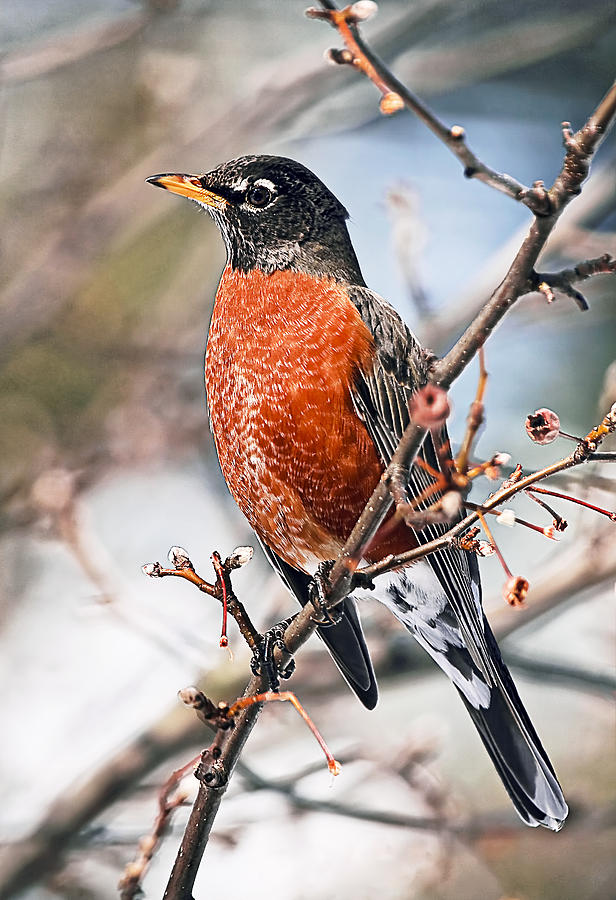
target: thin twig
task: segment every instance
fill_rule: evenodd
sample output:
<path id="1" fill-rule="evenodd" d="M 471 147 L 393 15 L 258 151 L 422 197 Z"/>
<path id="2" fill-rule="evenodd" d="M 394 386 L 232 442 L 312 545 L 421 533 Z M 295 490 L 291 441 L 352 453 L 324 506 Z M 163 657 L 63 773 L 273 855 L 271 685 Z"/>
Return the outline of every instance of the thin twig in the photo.
<path id="1" fill-rule="evenodd" d="M 163 568 L 159 562 L 149 563 L 142 567 L 142 571 L 150 577 L 160 578 L 165 577 L 179 577 L 188 581 L 205 593 L 221 602 L 235 620 L 242 635 L 253 652 L 257 651 L 261 644 L 261 636 L 253 624 L 243 604 L 239 601 L 232 588 L 230 577 L 232 571 L 246 564 L 252 557 L 252 547 L 239 547 L 222 563 L 216 550 L 213 555 L 213 562 L 217 577 L 215 584 L 209 583 L 197 573 L 186 551 L 179 547 L 172 547 L 169 552 L 169 558 L 172 564 L 172 568 Z"/>
<path id="2" fill-rule="evenodd" d="M 559 683 L 564 683 L 578 690 L 591 691 L 612 697 L 616 691 L 616 677 L 610 672 L 594 671 L 565 663 L 559 663 L 534 657 L 515 649 L 504 647 L 502 653 L 508 665 L 521 671 L 525 674 L 543 682 L 547 680 Z"/>
<path id="3" fill-rule="evenodd" d="M 303 796 L 297 791 L 296 782 L 286 779 L 282 781 L 263 777 L 246 764 L 242 764 L 241 774 L 252 790 L 269 790 L 283 795 L 295 808 L 307 811 L 323 812 L 354 819 L 405 828 L 450 833 L 472 841 L 487 831 L 492 832 L 495 826 L 494 817 L 488 816 L 484 819 L 472 819 L 465 822 L 450 822 L 443 818 L 431 816 L 417 816 L 347 805 L 339 802 L 313 799 Z M 508 821 L 501 824 L 507 830 L 517 830 L 517 825 Z"/>
<path id="4" fill-rule="evenodd" d="M 467 428 L 456 462 L 456 466 L 459 472 L 466 474 L 468 467 L 468 459 L 475 438 L 484 418 L 484 397 L 487 384 L 488 375 L 485 365 L 485 355 L 484 348 L 480 347 L 478 352 L 479 366 L 479 379 L 475 399 L 471 406 L 467 420 Z"/>
<path id="5" fill-rule="evenodd" d="M 536 286 L 536 290 L 542 293 L 546 298 L 548 302 L 552 302 L 556 299 L 554 291 L 558 291 L 574 299 L 580 309 L 585 310 L 589 308 L 585 297 L 573 285 L 599 274 L 612 274 L 616 272 L 616 260 L 606 253 L 599 257 L 586 260 L 571 268 L 565 269 L 555 273 L 546 273 L 536 272 L 533 276 Z"/>
<path id="6" fill-rule="evenodd" d="M 481 512 L 488 512 L 504 504 L 514 496 L 542 480 L 550 476 L 586 462 L 594 457 L 594 446 L 607 434 L 616 429 L 616 403 L 597 428 L 592 429 L 570 455 L 540 470 L 513 481 L 509 478 L 501 488 L 485 500 L 481 506 Z M 480 515 L 479 511 L 474 510 L 455 525 L 443 536 L 426 543 L 421 546 L 399 554 L 391 554 L 385 559 L 358 570 L 363 576 L 371 579 L 417 560 L 446 547 L 477 521 Z"/>
<path id="7" fill-rule="evenodd" d="M 616 512 L 604 509 L 581 499 L 565 494 L 541 487 L 535 486 L 528 490 L 529 495 L 538 503 L 540 499 L 533 496 L 533 491 L 565 500 L 584 507 L 605 516 L 616 523 Z M 593 454 L 593 459 L 596 459 L 596 454 Z"/>
<path id="8" fill-rule="evenodd" d="M 545 193 L 539 181 L 530 189 L 508 174 L 495 171 L 481 161 L 467 145 L 464 128 L 458 125 L 448 127 L 414 94 L 404 85 L 362 39 L 351 6 L 341 10 L 328 0 L 319 0 L 325 11 L 309 8 L 306 12 L 309 17 L 326 19 L 339 32 L 346 45 L 348 54 L 332 55 L 334 61 L 352 65 L 359 69 L 373 82 L 383 95 L 381 110 L 386 113 L 404 105 L 419 118 L 456 157 L 462 164 L 466 178 L 475 178 L 510 197 L 523 203 L 539 215 L 545 213 Z M 396 95 L 402 103 L 383 104 L 390 94 Z"/>

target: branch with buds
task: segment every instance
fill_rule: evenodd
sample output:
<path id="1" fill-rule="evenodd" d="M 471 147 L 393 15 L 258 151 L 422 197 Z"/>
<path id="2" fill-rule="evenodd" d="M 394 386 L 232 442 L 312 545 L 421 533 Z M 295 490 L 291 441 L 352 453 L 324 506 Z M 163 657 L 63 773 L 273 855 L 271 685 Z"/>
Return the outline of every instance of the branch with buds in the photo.
<path id="1" fill-rule="evenodd" d="M 237 598 L 231 586 L 230 573 L 247 564 L 253 558 L 253 547 L 238 547 L 222 562 L 219 552 L 214 551 L 211 557 L 217 580 L 212 584 L 206 581 L 197 574 L 186 550 L 176 545 L 169 550 L 168 557 L 171 568 L 163 568 L 159 562 L 149 563 L 143 566 L 142 570 L 147 576 L 159 578 L 169 576 L 180 577 L 190 582 L 203 592 L 219 600 L 223 606 L 223 618 L 220 642 L 220 647 L 228 647 L 228 640 L 226 632 L 227 613 L 231 614 L 237 623 L 242 635 L 253 652 L 259 651 L 261 641 L 261 637 L 251 621 L 244 607 Z"/>
<path id="2" fill-rule="evenodd" d="M 467 144 L 465 129 L 459 125 L 447 126 L 414 94 L 405 86 L 363 40 L 359 32 L 358 25 L 375 16 L 378 10 L 378 4 L 369 0 L 360 0 L 340 10 L 331 0 L 320 0 L 322 9 L 310 8 L 306 10 L 307 17 L 326 21 L 338 31 L 345 44 L 345 49 L 330 49 L 327 54 L 327 59 L 336 65 L 352 65 L 372 81 L 382 94 L 379 107 L 383 115 L 392 115 L 406 107 L 422 121 L 462 164 L 465 177 L 474 178 L 525 205 L 537 215 L 543 215 L 549 213 L 549 199 L 542 181 L 535 181 L 530 189 L 509 174 L 498 172 L 483 163 Z"/>
<path id="3" fill-rule="evenodd" d="M 453 543 L 486 555 L 485 550 L 475 546 L 477 532 L 469 534 L 468 529 L 480 520 L 490 544 L 500 559 L 508 579 L 503 590 L 506 600 L 513 605 L 522 605 L 528 590 L 528 582 L 520 576 L 514 576 L 505 563 L 485 521 L 485 514 L 494 513 L 518 494 L 546 493 L 587 507 L 616 521 L 616 514 L 592 505 L 571 496 L 537 487 L 538 483 L 549 477 L 589 461 L 595 461 L 597 447 L 606 436 L 616 431 L 616 404 L 614 404 L 599 425 L 590 430 L 586 436 L 578 441 L 572 453 L 542 469 L 524 476 L 521 466 L 517 466 L 512 475 L 503 482 L 499 490 L 489 495 L 481 505 L 466 503 L 471 512 L 458 522 L 443 536 L 404 553 L 389 556 L 382 560 L 357 570 L 361 576 L 371 579 L 400 567 L 416 561 Z M 555 438 L 559 433 L 559 421 L 557 415 L 547 410 L 539 410 L 526 420 L 538 420 L 534 440 L 539 443 L 545 443 L 545 424 L 548 418 L 545 414 L 550 413 L 549 422 Z M 508 523 L 527 525 L 554 540 L 554 531 L 563 531 L 567 523 L 546 504 L 542 503 L 553 517 L 553 525 L 547 529 L 532 525 L 513 516 Z"/>

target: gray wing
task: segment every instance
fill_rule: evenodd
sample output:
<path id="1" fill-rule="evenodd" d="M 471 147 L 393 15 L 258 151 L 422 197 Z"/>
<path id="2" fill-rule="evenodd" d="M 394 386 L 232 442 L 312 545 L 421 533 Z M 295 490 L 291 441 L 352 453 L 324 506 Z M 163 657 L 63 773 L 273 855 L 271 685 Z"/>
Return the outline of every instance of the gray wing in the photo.
<path id="1" fill-rule="evenodd" d="M 351 298 L 374 336 L 377 349 L 372 371 L 358 374 L 352 397 L 358 415 L 362 418 L 383 462 L 387 465 L 410 420 L 408 405 L 412 393 L 427 380 L 427 355 L 392 307 L 367 288 L 352 288 Z M 491 661 L 484 631 L 479 572 L 475 556 L 452 546 L 427 558 L 456 616 L 463 639 L 476 664 L 490 684 Z M 409 491 L 412 497 L 418 496 L 434 481 L 424 469 L 413 465 L 410 475 Z M 422 545 L 445 534 L 450 526 L 446 524 L 432 524 L 414 533 L 418 543 Z M 419 455 L 437 472 L 440 467 L 433 436 L 427 434 Z M 444 443 L 449 439 L 444 428 L 436 439 Z M 436 494 L 418 508 L 425 508 L 435 501 Z"/>
<path id="2" fill-rule="evenodd" d="M 531 826 L 541 825 L 558 831 L 569 811 L 553 769 L 522 703 L 482 610 L 479 571 L 475 556 L 452 546 L 428 556 L 427 560 L 444 595 L 426 602 L 413 595 L 413 566 L 404 571 L 402 582 L 409 581 L 408 594 L 403 590 L 391 608 L 456 685 L 484 744 L 520 817 Z M 366 288 L 352 288 L 352 299 L 375 338 L 377 351 L 371 371 L 358 374 L 352 395 L 356 410 L 363 420 L 384 464 L 388 463 L 409 421 L 408 402 L 411 395 L 426 380 L 427 362 L 425 354 L 397 314 L 386 302 Z M 418 496 L 432 481 L 430 474 L 415 465 L 410 472 L 409 487 L 412 496 Z M 432 524 L 414 533 L 420 545 L 444 534 L 449 526 L 445 524 Z M 433 436 L 427 434 L 420 455 L 434 470 L 439 468 Z M 436 440 L 448 440 L 444 429 Z"/>

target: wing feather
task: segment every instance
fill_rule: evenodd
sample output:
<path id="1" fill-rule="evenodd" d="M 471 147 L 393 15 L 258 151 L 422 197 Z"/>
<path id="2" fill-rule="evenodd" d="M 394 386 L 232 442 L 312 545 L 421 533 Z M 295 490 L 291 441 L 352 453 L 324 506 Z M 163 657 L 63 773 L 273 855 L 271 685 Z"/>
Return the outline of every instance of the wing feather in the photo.
<path id="1" fill-rule="evenodd" d="M 410 420 L 408 404 L 412 393 L 427 380 L 428 357 L 412 334 L 389 304 L 367 288 L 353 288 L 352 299 L 369 327 L 378 321 L 378 328 L 375 335 L 377 350 L 371 370 L 359 373 L 352 395 L 355 408 L 363 421 L 383 461 L 387 465 Z M 449 547 L 427 557 L 458 619 L 460 629 L 472 657 L 489 683 L 493 683 L 494 673 L 483 627 L 479 573 L 475 556 L 455 547 Z M 410 471 L 409 494 L 416 497 L 435 482 L 429 473 L 416 464 Z M 414 532 L 418 544 L 422 545 L 445 534 L 450 528 L 449 524 L 434 523 Z M 419 454 L 422 459 L 438 472 L 440 466 L 433 435 L 427 434 Z M 418 509 L 425 509 L 439 497 L 438 492 L 419 505 Z M 444 428 L 436 440 L 444 442 L 449 439 Z"/>

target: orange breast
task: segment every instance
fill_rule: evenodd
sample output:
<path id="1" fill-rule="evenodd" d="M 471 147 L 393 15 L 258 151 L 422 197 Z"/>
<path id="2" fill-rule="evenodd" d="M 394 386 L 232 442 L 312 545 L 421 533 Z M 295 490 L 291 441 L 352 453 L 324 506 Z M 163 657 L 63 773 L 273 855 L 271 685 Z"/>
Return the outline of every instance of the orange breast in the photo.
<path id="1" fill-rule="evenodd" d="M 373 350 L 373 337 L 343 290 L 330 280 L 318 280 L 305 274 L 278 272 L 268 275 L 254 271 L 248 274 L 226 268 L 220 283 L 211 324 L 206 355 L 206 386 L 211 422 L 222 471 L 235 499 L 256 533 L 286 561 L 300 568 L 313 568 L 313 562 L 335 558 L 384 469 L 365 427 L 354 411 L 349 389 L 358 367 L 370 366 Z"/>

